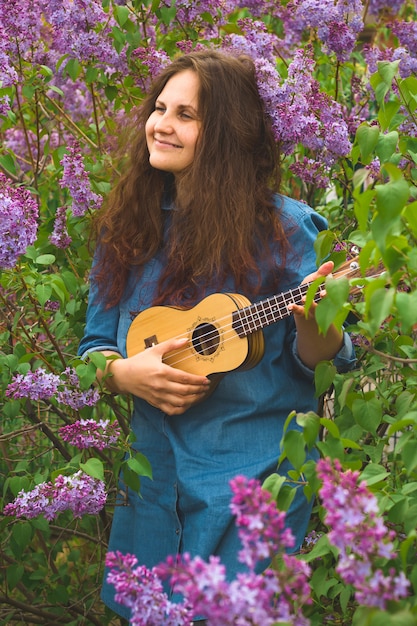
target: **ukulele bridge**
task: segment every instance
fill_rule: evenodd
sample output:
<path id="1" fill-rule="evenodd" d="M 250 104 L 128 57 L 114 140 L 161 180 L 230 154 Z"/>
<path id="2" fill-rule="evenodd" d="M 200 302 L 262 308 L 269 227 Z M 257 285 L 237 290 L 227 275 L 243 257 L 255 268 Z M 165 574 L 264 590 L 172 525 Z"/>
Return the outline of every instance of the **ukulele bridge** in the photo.
<path id="1" fill-rule="evenodd" d="M 152 347 L 158 344 L 158 341 L 156 335 L 153 335 L 144 339 L 145 349 L 148 348 Z"/>

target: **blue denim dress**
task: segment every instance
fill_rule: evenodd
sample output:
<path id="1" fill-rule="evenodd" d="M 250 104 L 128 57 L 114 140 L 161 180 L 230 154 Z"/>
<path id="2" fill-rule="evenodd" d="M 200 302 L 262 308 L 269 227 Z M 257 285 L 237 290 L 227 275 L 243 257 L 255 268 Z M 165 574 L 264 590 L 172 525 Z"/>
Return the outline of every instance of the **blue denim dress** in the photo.
<path id="1" fill-rule="evenodd" d="M 151 567 L 165 560 L 166 556 L 185 552 L 207 559 L 211 555 L 219 555 L 231 580 L 243 567 L 236 558 L 241 546 L 229 507 L 231 496 L 229 481 L 238 474 L 263 480 L 277 469 L 284 422 L 291 411 L 306 412 L 317 408 L 313 382 L 313 372 L 303 365 L 296 352 L 296 334 L 294 321 L 291 316 L 264 329 L 265 353 L 258 365 L 247 371 L 233 371 L 224 376 L 214 392 L 204 401 L 187 410 L 183 415 L 169 417 L 139 398 L 135 398 L 131 426 L 136 438 L 134 447 L 145 455 L 152 465 L 153 479 L 141 478 L 141 496 L 129 490 L 127 502 L 121 501 L 114 511 L 109 550 L 135 554 L 141 564 Z M 89 351 L 114 350 L 126 357 L 126 336 L 132 320 L 132 311 L 138 312 L 151 306 L 162 265 L 161 257 L 157 256 L 147 264 L 138 285 L 132 276 L 128 291 L 129 295 L 120 305 L 107 310 L 97 296 L 95 285 L 91 284 L 85 334 L 78 353 L 85 356 Z M 304 277 L 316 269 L 313 245 L 319 231 L 327 227 L 326 221 L 306 205 L 282 196 L 277 196 L 277 206 L 289 237 L 291 247 L 280 291 L 297 287 Z M 312 503 L 307 502 L 300 488 L 287 516 L 287 522 L 296 538 L 296 548 L 301 545 L 308 525 Z M 354 365 L 354 352 L 349 338 L 346 334 L 344 345 L 334 361 L 340 371 L 348 370 Z M 117 613 L 129 619 L 129 610 L 114 601 L 114 587 L 103 583 L 102 597 L 105 603 Z M 280 465 L 279 472 L 284 474 L 291 467 Z M 231 284 L 224 291 L 235 291 Z"/>

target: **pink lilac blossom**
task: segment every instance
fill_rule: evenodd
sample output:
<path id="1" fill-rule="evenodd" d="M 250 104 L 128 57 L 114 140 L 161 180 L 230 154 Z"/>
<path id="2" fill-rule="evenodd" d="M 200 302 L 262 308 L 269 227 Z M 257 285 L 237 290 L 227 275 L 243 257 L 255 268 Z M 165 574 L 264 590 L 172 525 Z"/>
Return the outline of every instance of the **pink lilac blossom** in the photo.
<path id="1" fill-rule="evenodd" d="M 102 481 L 91 477 L 80 470 L 71 476 L 58 475 L 54 482 L 44 482 L 38 485 L 30 492 L 21 491 L 12 503 L 6 505 L 3 512 L 6 516 L 25 517 L 29 519 L 42 515 L 49 521 L 53 520 L 60 512 L 71 511 L 76 519 L 86 514 L 96 515 L 103 507 L 106 501 L 105 485 Z"/>
<path id="2" fill-rule="evenodd" d="M 34 243 L 36 239 L 38 226 L 37 221 L 39 213 L 37 203 L 28 190 L 23 187 L 14 187 L 3 173 L 0 173 L 0 268 L 6 269 L 10 269 L 15 266 L 20 255 L 24 254 L 28 246 Z"/>
<path id="3" fill-rule="evenodd" d="M 98 194 L 92 192 L 90 182 L 84 164 L 79 143 L 74 138 L 67 147 L 68 152 L 61 161 L 63 168 L 63 175 L 59 185 L 63 188 L 67 188 L 72 199 L 72 206 L 71 204 L 72 214 L 76 217 L 83 217 L 87 211 L 101 207 L 102 197 Z"/>
<path id="4" fill-rule="evenodd" d="M 291 532 L 284 527 L 285 514 L 278 511 L 269 493 L 262 489 L 258 481 L 239 476 L 230 482 L 233 493 L 231 509 L 236 516 L 236 522 L 243 547 L 239 559 L 248 566 L 248 571 L 239 573 L 234 581 L 227 581 L 225 567 L 217 556 L 211 556 L 207 562 L 197 556 L 193 558 L 188 554 L 168 557 L 165 562 L 150 570 L 138 565 L 136 557 L 119 553 L 108 553 L 105 565 L 110 568 L 107 581 L 116 586 L 116 601 L 132 608 L 131 623 L 140 625 L 151 624 L 172 623 L 167 621 L 146 621 L 147 614 L 143 602 L 149 594 L 149 584 L 157 593 L 157 614 L 168 614 L 172 608 L 166 596 L 161 594 L 160 580 L 168 580 L 174 591 L 184 597 L 183 603 L 176 606 L 184 611 L 182 624 L 189 624 L 192 616 L 204 615 L 211 626 L 230 626 L 238 624 L 251 624 L 255 626 L 270 626 L 282 622 L 296 626 L 308 626 L 309 621 L 303 614 L 303 607 L 311 603 L 310 590 L 307 580 L 310 573 L 309 565 L 295 557 L 284 553 L 294 542 Z M 255 565 L 267 557 L 271 558 L 278 552 L 282 557 L 282 568 L 267 568 L 261 575 L 254 572 Z"/>
<path id="5" fill-rule="evenodd" d="M 325 522 L 330 529 L 328 536 L 329 541 L 339 549 L 339 560 L 336 570 L 345 582 L 354 586 L 356 599 L 362 605 L 378 607 L 383 610 L 390 600 L 397 601 L 407 595 L 409 584 L 403 572 L 397 575 L 392 567 L 387 576 L 374 564 L 379 560 L 393 559 L 395 555 L 393 543 L 394 532 L 388 530 L 379 514 L 377 499 L 369 490 L 364 481 L 359 482 L 359 471 L 341 471 L 341 465 L 338 460 L 322 459 L 317 463 L 317 473 L 323 484 L 319 492 L 325 511 Z"/>
<path id="6" fill-rule="evenodd" d="M 80 419 L 72 424 L 66 425 L 59 429 L 59 434 L 64 441 L 80 449 L 84 449 L 94 447 L 100 450 L 110 447 L 117 442 L 120 432 L 120 428 L 116 422 L 111 423 L 109 419 L 102 419 L 97 422 L 93 419 Z"/>

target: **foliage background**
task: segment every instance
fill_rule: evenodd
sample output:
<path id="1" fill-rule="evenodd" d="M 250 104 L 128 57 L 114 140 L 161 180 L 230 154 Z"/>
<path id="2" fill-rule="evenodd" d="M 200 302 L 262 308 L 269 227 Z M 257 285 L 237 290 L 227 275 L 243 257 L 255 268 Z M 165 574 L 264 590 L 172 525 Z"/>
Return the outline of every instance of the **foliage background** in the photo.
<path id="1" fill-rule="evenodd" d="M 8 233 L 1 231 L 3 267 L 0 280 L 0 378 L 2 406 L 0 428 L 0 496 L 2 507 L 19 493 L 62 473 L 71 474 L 80 468 L 107 483 L 108 503 L 99 515 L 74 519 L 68 512 L 49 523 L 42 517 L 27 520 L 0 516 L 0 622 L 5 624 L 86 625 L 120 623 L 98 599 L 115 490 L 115 477 L 122 462 L 132 486 L 140 487 L 140 476 L 151 471 L 143 457 L 130 455 L 128 431 L 129 401 L 103 393 L 97 405 L 76 410 L 57 402 L 7 398 L 6 390 L 15 375 L 42 368 L 57 375 L 74 366 L 83 390 L 89 389 L 100 361 L 81 363 L 75 356 L 83 332 L 91 257 L 88 241 L 90 217 L 109 189 L 114 171 L 111 154 L 126 116 L 140 102 L 152 73 L 181 49 L 221 42 L 233 35 L 245 35 L 247 41 L 268 37 L 283 86 L 298 49 L 315 62 L 304 71 L 306 80 L 317 80 L 321 92 L 337 103 L 351 140 L 349 152 L 326 161 L 322 146 L 305 145 L 302 135 L 288 144 L 283 160 L 283 192 L 308 202 L 329 219 L 329 229 L 317 241 L 317 259 L 330 255 L 338 264 L 358 248 L 362 274 L 375 274 L 382 263 L 386 275 L 371 280 L 361 277 L 360 296 L 350 297 L 346 279 L 328 283 L 328 297 L 317 309 L 321 328 L 348 320 L 358 345 L 359 368 L 350 374 L 337 375 L 330 363 L 323 363 L 316 371 L 317 397 L 332 388 L 333 396 L 317 414 L 292 416 L 306 427 L 299 436 L 289 431 L 277 447 L 277 458 L 287 456 L 294 466 L 293 481 L 313 496 L 319 487 L 314 468 L 305 463 L 305 450 L 321 434 L 318 446 L 322 455 L 340 459 L 344 468 L 358 469 L 376 495 L 387 524 L 397 531 L 398 569 L 404 570 L 412 585 L 410 598 L 383 611 L 355 605 L 353 589 L 343 583 L 335 571 L 336 556 L 326 541 L 322 506 L 318 502 L 310 528 L 324 536 L 303 554 L 313 567 L 311 620 L 312 624 L 416 624 L 417 424 L 416 326 L 417 322 L 417 215 L 416 182 L 417 31 L 395 27 L 396 22 L 415 25 L 416 7 L 414 2 L 321 2 L 247 2 L 187 2 L 89 0 L 20 2 L 0 0 L 0 135 L 0 168 L 4 174 L 0 202 L 14 189 L 27 189 L 39 209 L 36 240 L 15 258 L 4 248 Z M 114 449 L 78 451 L 58 438 L 58 428 L 81 417 L 117 419 L 124 435 Z M 320 11 L 336 7 L 355 40 L 350 49 L 340 27 L 336 38 L 319 23 Z M 82 165 L 64 177 L 64 155 L 81 154 Z M 57 228 L 72 240 L 54 246 Z M 355 32 L 353 16 L 365 22 Z M 268 484 L 276 495 L 280 485 Z M 281 488 L 280 500 L 289 495 Z"/>

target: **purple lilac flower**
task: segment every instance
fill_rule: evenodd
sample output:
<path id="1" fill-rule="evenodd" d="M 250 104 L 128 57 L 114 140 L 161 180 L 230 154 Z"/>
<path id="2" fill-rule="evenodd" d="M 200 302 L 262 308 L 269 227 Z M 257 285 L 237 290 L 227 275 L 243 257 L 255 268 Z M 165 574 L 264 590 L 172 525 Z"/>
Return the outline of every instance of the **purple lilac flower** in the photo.
<path id="1" fill-rule="evenodd" d="M 75 217 L 83 217 L 88 210 L 101 207 L 102 197 L 92 191 L 87 173 L 85 169 L 80 147 L 78 141 L 72 140 L 68 147 L 68 152 L 61 161 L 64 169 L 62 178 L 60 184 L 62 188 L 67 187 L 72 199 L 72 212 Z"/>
<path id="2" fill-rule="evenodd" d="M 84 449 L 92 447 L 96 447 L 100 450 L 107 448 L 116 443 L 120 434 L 120 428 L 116 422 L 111 423 L 109 419 L 102 419 L 97 422 L 93 419 L 80 419 L 72 424 L 66 425 L 59 429 L 59 433 L 63 440 L 72 445 L 80 449 Z"/>
<path id="3" fill-rule="evenodd" d="M 80 470 L 71 476 L 58 475 L 54 482 L 42 483 L 38 485 L 30 492 L 21 491 L 13 502 L 5 506 L 3 514 L 18 517 L 25 517 L 29 519 L 42 515 L 48 520 L 52 520 L 61 512 L 70 510 L 77 519 L 86 514 L 97 514 L 103 507 L 106 501 L 105 485 L 102 481 L 91 477 Z"/>
<path id="4" fill-rule="evenodd" d="M 231 481 L 231 487 L 234 494 L 230 507 L 232 512 L 236 517 L 236 524 L 239 528 L 239 536 L 243 547 L 239 554 L 239 560 L 247 565 L 250 570 L 254 569 L 257 562 L 267 558 L 272 559 L 275 554 L 283 549 L 290 548 L 294 546 L 294 538 L 290 530 L 285 528 L 285 513 L 278 510 L 268 491 L 261 489 L 257 480 L 238 476 Z"/>
<path id="5" fill-rule="evenodd" d="M 163 590 L 161 582 L 154 570 L 149 570 L 143 566 L 137 566 L 137 558 L 132 555 L 124 555 L 119 552 L 109 552 L 106 557 L 106 565 L 110 570 L 107 577 L 107 582 L 114 585 L 116 591 L 115 598 L 116 602 L 131 609 L 130 625 L 135 626 L 159 626 L 163 624 L 167 626 L 189 626 L 191 622 L 191 614 L 184 605 L 171 603 Z"/>
<path id="6" fill-rule="evenodd" d="M 36 48 L 42 44 L 42 38 L 41 34 L 43 25 L 42 14 L 42 0 L 37 0 L 21 2 L 10 2 L 10 0 L 0 0 L 0 23 L 5 31 L 1 33 L 2 39 L 10 52 L 14 57 L 21 56 L 29 59 Z"/>
<path id="7" fill-rule="evenodd" d="M 147 68 L 148 78 L 143 80 L 142 88 L 147 90 L 150 83 L 161 71 L 171 63 L 171 60 L 167 53 L 163 50 L 158 49 L 152 45 L 147 47 L 139 47 L 132 52 L 132 57 L 133 59 L 137 58 L 144 67 Z"/>
<path id="8" fill-rule="evenodd" d="M 68 248 L 72 241 L 72 240 L 68 233 L 67 226 L 67 218 L 66 214 L 67 208 L 66 206 L 62 206 L 57 208 L 53 231 L 49 238 L 50 242 L 57 247 L 61 249 L 65 249 Z"/>
<path id="9" fill-rule="evenodd" d="M 298 160 L 294 163 L 290 164 L 289 168 L 295 175 L 300 177 L 305 183 L 313 185 L 318 188 L 326 189 L 330 182 L 329 174 L 330 169 L 324 164 L 307 157 Z"/>
<path id="10" fill-rule="evenodd" d="M 379 180 L 381 176 L 381 166 L 380 161 L 378 157 L 376 157 L 367 165 L 364 167 L 369 171 L 369 175 L 375 180 Z"/>
<path id="11" fill-rule="evenodd" d="M 0 173 L 0 268 L 7 269 L 13 268 L 16 264 L 19 256 L 25 253 L 28 246 L 35 242 L 37 234 L 37 229 L 38 207 L 35 199 L 31 196 L 30 192 L 22 187 L 13 187 L 3 173 Z"/>
<path id="12" fill-rule="evenodd" d="M 290 154 L 299 143 L 312 151 L 315 161 L 320 164 L 324 178 L 326 174 L 324 167 L 331 167 L 338 157 L 347 155 L 351 148 L 347 125 L 343 118 L 341 106 L 320 90 L 320 86 L 313 76 L 315 64 L 312 48 L 308 46 L 297 51 L 288 69 L 288 78 L 282 82 L 274 63 L 264 57 L 255 57 L 255 65 L 259 92 L 271 121 L 276 140 L 281 142 L 284 153 Z M 231 36 L 228 45 L 233 49 L 242 49 L 242 37 Z M 311 178 L 312 162 L 307 162 L 310 166 L 305 173 L 306 179 Z M 297 175 L 303 178 L 303 169 L 297 165 Z M 247 48 L 251 50 L 250 43 Z"/>
<path id="13" fill-rule="evenodd" d="M 339 561 L 336 570 L 345 583 L 354 585 L 356 598 L 361 604 L 385 609 L 388 601 L 406 597 L 409 584 L 403 573 L 397 576 L 392 568 L 386 576 L 374 563 L 379 559 L 391 559 L 395 556 L 392 543 L 395 533 L 388 530 L 379 514 L 376 497 L 370 492 L 364 481 L 359 482 L 359 472 L 349 470 L 342 473 L 340 461 L 327 459 L 318 461 L 317 472 L 323 483 L 319 493 L 326 511 L 325 520 L 330 529 L 328 536 L 330 542 L 339 549 Z"/>
<path id="14" fill-rule="evenodd" d="M 52 25 L 53 47 L 62 55 L 66 55 L 70 58 L 87 61 L 94 60 L 95 64 L 105 68 L 112 68 L 111 71 L 127 71 L 125 54 L 123 50 L 118 53 L 113 45 L 111 32 L 116 23 L 111 14 L 105 13 L 100 0 L 61 0 L 49 0 L 44 7 L 45 19 Z"/>
<path id="15" fill-rule="evenodd" d="M 74 409 L 79 410 L 86 406 L 94 406 L 99 400 L 99 393 L 94 387 L 82 392 L 79 386 L 79 380 L 77 374 L 71 368 L 67 368 L 61 376 L 45 371 L 42 367 L 38 367 L 34 372 L 30 371 L 24 375 L 20 374 L 15 375 L 12 382 L 8 386 L 6 392 L 6 396 L 14 399 L 27 398 L 37 401 L 48 400 L 55 396 L 57 401 Z"/>
<path id="16" fill-rule="evenodd" d="M 371 15 L 376 16 L 383 11 L 387 11 L 394 15 L 398 13 L 405 2 L 405 0 L 369 0 L 368 9 L 368 13 Z"/>
<path id="17" fill-rule="evenodd" d="M 8 53 L 9 48 L 8 45 L 8 40 L 7 33 L 0 20 L 0 85 L 3 87 L 7 87 L 15 84 L 18 80 L 18 76 L 16 71 L 13 67 Z"/>
<path id="18" fill-rule="evenodd" d="M 12 382 L 8 386 L 6 390 L 6 396 L 14 399 L 27 398 L 37 401 L 50 399 L 57 393 L 58 387 L 61 382 L 59 376 L 47 371 L 39 366 L 34 372 L 30 371 L 26 375 L 19 374 L 15 375 Z"/>
<path id="19" fill-rule="evenodd" d="M 73 368 L 66 368 L 62 374 L 61 382 L 64 386 L 64 389 L 58 391 L 56 397 L 58 402 L 68 406 L 75 410 L 79 410 L 87 406 L 94 406 L 99 401 L 100 397 L 98 390 L 94 388 L 90 388 L 86 390 L 81 390 L 78 376 Z"/>

